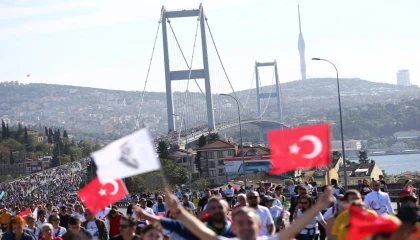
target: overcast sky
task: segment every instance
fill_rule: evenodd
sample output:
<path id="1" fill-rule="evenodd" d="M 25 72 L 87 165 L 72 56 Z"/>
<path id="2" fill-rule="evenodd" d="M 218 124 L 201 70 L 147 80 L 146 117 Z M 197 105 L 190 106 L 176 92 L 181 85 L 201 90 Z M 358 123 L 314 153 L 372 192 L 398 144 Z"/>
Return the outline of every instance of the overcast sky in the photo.
<path id="1" fill-rule="evenodd" d="M 0 5 L 0 82 L 16 80 L 25 83 L 34 82 L 129 90 L 142 90 L 145 80 L 162 5 L 169 10 L 197 8 L 200 1 L 188 0 L 44 0 L 1 0 Z M 396 83 L 396 72 L 400 69 L 410 69 L 412 83 L 420 85 L 420 34 L 418 30 L 420 1 L 414 0 L 399 1 L 395 0 L 301 0 L 300 4 L 303 34 L 306 44 L 307 77 L 334 77 L 336 72 L 327 63 L 310 61 L 312 57 L 327 58 L 336 64 L 342 77 L 356 77 L 377 82 Z M 271 61 L 277 58 L 280 81 L 285 82 L 300 79 L 300 66 L 297 46 L 298 34 L 297 0 L 203 0 L 204 10 L 221 56 L 235 90 L 249 89 L 253 74 L 254 61 Z M 191 58 L 196 26 L 196 18 L 173 19 L 172 24 L 189 62 Z M 159 32 L 155 55 L 152 65 L 147 91 L 164 91 L 162 36 Z M 214 48 L 208 35 L 209 51 L 211 55 L 210 67 L 218 72 L 212 80 L 226 82 L 214 54 Z M 171 65 L 182 67 L 182 60 L 171 35 Z M 201 47 L 198 43 L 192 66 L 200 67 Z M 263 75 L 263 85 L 271 83 L 271 72 Z"/>

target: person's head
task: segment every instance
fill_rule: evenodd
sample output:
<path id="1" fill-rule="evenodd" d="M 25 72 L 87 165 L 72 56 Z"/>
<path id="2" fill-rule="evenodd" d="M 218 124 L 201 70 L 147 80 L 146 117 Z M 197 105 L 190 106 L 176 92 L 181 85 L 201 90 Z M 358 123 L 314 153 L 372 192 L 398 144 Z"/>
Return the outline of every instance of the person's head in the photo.
<path id="1" fill-rule="evenodd" d="M 59 226 L 60 220 L 60 216 L 58 215 L 50 215 L 48 218 L 48 222 L 53 225 L 54 228 L 57 228 Z"/>
<path id="2" fill-rule="evenodd" d="M 77 235 L 79 234 L 81 226 L 81 221 L 79 217 L 75 216 L 70 216 L 68 222 L 68 229 L 72 234 Z"/>
<path id="3" fill-rule="evenodd" d="M 157 200 L 158 204 L 162 204 L 163 202 L 163 196 L 162 195 L 158 195 L 157 198 Z"/>
<path id="4" fill-rule="evenodd" d="M 59 210 L 56 208 L 52 208 L 52 210 L 51 214 L 54 215 L 58 215 L 59 214 Z"/>
<path id="5" fill-rule="evenodd" d="M 307 190 L 304 186 L 300 186 L 298 189 L 298 193 L 299 197 L 301 195 L 306 195 L 307 194 Z"/>
<path id="6" fill-rule="evenodd" d="M 46 216 L 46 214 L 45 210 L 41 209 L 39 209 L 38 212 L 38 219 L 41 219 L 39 220 L 44 221 Z"/>
<path id="7" fill-rule="evenodd" d="M 35 218 L 33 214 L 30 214 L 26 216 L 25 219 L 26 222 L 28 226 L 32 228 L 33 227 L 34 227 L 36 219 Z"/>
<path id="8" fill-rule="evenodd" d="M 41 228 L 41 233 L 44 239 L 52 239 L 53 233 L 53 226 L 49 223 L 44 223 Z"/>
<path id="9" fill-rule="evenodd" d="M 418 207 L 418 199 L 415 197 L 411 195 L 407 195 L 405 196 L 400 199 L 401 207 L 410 207 L 414 208 Z"/>
<path id="10" fill-rule="evenodd" d="M 379 180 L 383 180 L 384 178 L 384 176 L 383 175 L 379 175 Z"/>
<path id="11" fill-rule="evenodd" d="M 193 197 L 196 198 L 198 197 L 198 194 L 195 190 L 193 193 Z"/>
<path id="12" fill-rule="evenodd" d="M 73 208 L 71 207 L 67 207 L 66 211 L 68 215 L 72 215 L 73 213 Z"/>
<path id="13" fill-rule="evenodd" d="M 354 200 L 350 202 L 350 206 L 352 206 L 360 208 L 364 210 L 366 210 L 366 207 L 363 201 L 364 200 L 359 199 L 358 200 Z"/>
<path id="14" fill-rule="evenodd" d="M 139 198 L 136 196 L 135 195 L 132 199 L 133 203 L 138 203 L 139 202 Z"/>
<path id="15" fill-rule="evenodd" d="M 146 208 L 147 204 L 147 200 L 145 198 L 141 198 L 139 202 L 140 202 L 140 207 L 145 208 Z"/>
<path id="16" fill-rule="evenodd" d="M 368 185 L 368 180 L 367 179 L 363 179 L 363 182 L 361 182 L 365 185 Z"/>
<path id="17" fill-rule="evenodd" d="M 95 216 L 91 213 L 89 209 L 86 209 L 85 214 L 84 213 L 85 218 L 87 221 L 91 221 L 95 219 Z"/>
<path id="18" fill-rule="evenodd" d="M 189 200 L 189 195 L 188 194 L 184 194 L 182 195 L 182 199 L 184 202 L 188 202 Z"/>
<path id="19" fill-rule="evenodd" d="M 276 194 L 279 196 L 283 194 L 283 187 L 279 185 L 279 187 L 278 185 L 275 189 Z"/>
<path id="20" fill-rule="evenodd" d="M 408 187 L 409 186 L 413 185 L 410 183 L 413 182 L 409 179 L 408 179 L 404 182 L 404 186 L 408 184 L 406 183 L 409 183 Z"/>
<path id="21" fill-rule="evenodd" d="M 249 191 L 246 196 L 247 196 L 247 201 L 250 207 L 255 207 L 253 208 L 257 207 L 260 202 L 260 199 L 259 194 L 255 191 Z"/>
<path id="22" fill-rule="evenodd" d="M 206 190 L 205 188 L 204 194 L 205 192 L 205 197 L 208 198 L 212 197 L 211 196 L 211 192 L 209 188 L 207 188 Z"/>
<path id="23" fill-rule="evenodd" d="M 260 224 L 259 216 L 253 208 L 247 207 L 243 207 L 236 210 L 232 213 L 232 220 L 233 218 L 232 227 L 232 231 L 238 238 L 242 240 L 246 240 L 255 239 L 258 235 L 259 232 L 262 227 L 261 222 Z"/>
<path id="24" fill-rule="evenodd" d="M 118 212 L 114 209 L 112 209 L 108 212 L 107 216 L 108 214 L 108 218 L 113 219 L 111 218 L 116 218 L 118 216 Z"/>
<path id="25" fill-rule="evenodd" d="M 212 197 L 214 198 L 210 198 L 207 204 L 207 212 L 213 222 L 222 223 L 226 221 L 226 217 L 229 210 L 229 207 L 226 201 L 218 197 Z"/>
<path id="26" fill-rule="evenodd" d="M 338 184 L 337 179 L 331 179 L 331 185 L 335 185 L 334 186 Z"/>
<path id="27" fill-rule="evenodd" d="M 26 223 L 23 217 L 19 216 L 15 216 L 10 219 L 8 223 L 7 230 L 9 232 L 19 233 L 22 234 Z"/>
<path id="28" fill-rule="evenodd" d="M 372 184 L 372 190 L 375 191 L 380 191 L 381 185 L 382 184 L 378 181 L 373 181 Z"/>
<path id="29" fill-rule="evenodd" d="M 134 235 L 132 234 L 135 233 L 137 224 L 137 223 L 135 218 L 131 216 L 123 216 L 120 220 L 119 228 L 120 230 L 121 235 L 126 236 Z"/>
<path id="30" fill-rule="evenodd" d="M 266 198 L 266 206 L 267 208 L 271 208 L 272 207 L 275 200 L 275 199 L 269 196 L 269 197 Z"/>
<path id="31" fill-rule="evenodd" d="M 52 204 L 51 203 L 47 203 L 46 207 L 50 212 L 52 209 Z"/>
<path id="32" fill-rule="evenodd" d="M 59 214 L 63 215 L 67 215 L 67 210 L 66 206 L 62 206 L 61 205 Z"/>
<path id="33" fill-rule="evenodd" d="M 162 227 L 158 224 L 155 223 L 155 224 L 146 225 L 141 231 L 141 239 L 144 240 L 162 240 L 163 238 Z"/>
<path id="34" fill-rule="evenodd" d="M 238 194 L 237 199 L 238 203 L 239 201 L 239 206 L 246 206 L 247 204 L 247 200 L 246 200 L 247 198 L 245 194 Z"/>
<path id="35" fill-rule="evenodd" d="M 359 200 L 362 199 L 361 195 L 359 191 L 352 189 L 350 189 L 346 191 L 344 195 L 343 202 L 349 203 L 355 200 Z"/>
<path id="36" fill-rule="evenodd" d="M 311 208 L 312 206 L 312 197 L 309 195 L 303 195 L 299 197 L 299 203 L 302 208 L 302 211 L 304 211 Z"/>
<path id="37" fill-rule="evenodd" d="M 233 187 L 230 185 L 228 185 L 228 189 L 231 189 Z"/>

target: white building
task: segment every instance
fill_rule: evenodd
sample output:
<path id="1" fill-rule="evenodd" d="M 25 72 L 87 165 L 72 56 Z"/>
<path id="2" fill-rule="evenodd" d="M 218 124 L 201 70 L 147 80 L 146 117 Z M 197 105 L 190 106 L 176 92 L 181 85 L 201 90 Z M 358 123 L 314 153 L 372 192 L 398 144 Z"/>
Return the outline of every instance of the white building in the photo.
<path id="1" fill-rule="evenodd" d="M 420 138 L 420 131 L 416 130 L 412 130 L 408 131 L 400 131 L 393 134 L 396 139 L 415 139 Z"/>
<path id="2" fill-rule="evenodd" d="M 357 150 L 357 151 L 361 149 L 362 147 L 361 140 L 346 140 L 348 141 L 344 141 L 345 150 Z M 341 151 L 342 149 L 342 142 L 340 141 L 332 141 L 332 151 Z"/>
<path id="3" fill-rule="evenodd" d="M 410 75 L 409 70 L 399 70 L 397 74 L 397 85 L 405 86 L 409 86 L 411 85 L 410 80 Z"/>

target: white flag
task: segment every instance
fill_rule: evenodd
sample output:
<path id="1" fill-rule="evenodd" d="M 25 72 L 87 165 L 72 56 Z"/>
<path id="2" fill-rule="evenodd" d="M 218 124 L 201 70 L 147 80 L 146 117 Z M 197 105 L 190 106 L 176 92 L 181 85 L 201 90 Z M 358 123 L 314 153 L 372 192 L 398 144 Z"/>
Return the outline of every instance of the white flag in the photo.
<path id="1" fill-rule="evenodd" d="M 93 153 L 92 156 L 98 168 L 97 173 L 100 182 L 105 182 L 132 176 L 157 170 L 161 168 L 160 161 L 157 157 L 152 143 L 152 139 L 146 129 L 141 129 L 141 130 L 111 143 L 102 149 Z"/>

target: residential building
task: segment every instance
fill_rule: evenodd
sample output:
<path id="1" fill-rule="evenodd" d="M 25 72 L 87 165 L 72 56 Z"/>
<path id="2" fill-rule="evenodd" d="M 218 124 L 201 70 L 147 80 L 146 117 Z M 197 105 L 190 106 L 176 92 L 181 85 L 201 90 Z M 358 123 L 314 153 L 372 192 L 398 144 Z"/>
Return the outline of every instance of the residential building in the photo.
<path id="1" fill-rule="evenodd" d="M 401 70 L 399 70 L 397 74 L 397 85 L 404 86 L 411 86 L 410 79 L 410 75 L 409 70 L 405 69 Z"/>
<path id="2" fill-rule="evenodd" d="M 184 150 L 186 149 L 179 149 L 170 154 L 172 159 L 174 159 L 177 164 L 178 165 L 186 168 L 189 173 L 190 171 L 191 175 L 191 181 L 193 181 L 199 178 L 200 178 L 200 174 L 194 163 L 196 155 L 196 151 L 192 149 Z"/>
<path id="3" fill-rule="evenodd" d="M 397 139 L 415 139 L 420 138 L 420 131 L 416 130 L 411 130 L 409 131 L 400 131 L 393 134 L 393 136 Z"/>
<path id="4" fill-rule="evenodd" d="M 238 150 L 238 146 L 232 143 L 221 140 L 218 140 L 195 150 L 196 152 L 201 154 L 201 165 L 202 173 L 201 177 L 209 178 L 212 184 L 221 184 L 227 182 L 225 158 L 230 158 L 236 155 Z"/>
<path id="5" fill-rule="evenodd" d="M 362 148 L 362 141 L 360 140 L 347 140 L 345 141 L 344 142 L 345 156 L 348 157 L 357 157 L 358 155 L 359 150 L 363 149 Z M 341 140 L 339 141 L 332 141 L 331 143 L 332 147 L 331 151 L 337 151 L 341 153 L 342 151 L 342 144 Z"/>
<path id="6" fill-rule="evenodd" d="M 329 185 L 331 181 L 331 179 L 338 179 L 338 173 L 336 169 L 332 168 L 325 167 L 323 168 L 316 168 L 315 170 L 307 171 L 304 174 L 304 181 L 311 182 L 315 182 L 317 186 L 320 186 Z"/>
<path id="7" fill-rule="evenodd" d="M 372 178 L 377 179 L 375 180 L 379 179 L 379 175 L 383 175 L 383 172 L 378 165 L 374 160 L 367 160 L 367 161 L 360 163 L 356 163 L 352 162 L 349 166 L 348 164 L 346 169 L 347 175 L 348 186 L 349 185 L 357 185 L 359 181 L 363 181 L 365 179 L 369 181 L 370 182 Z M 342 167 L 340 167 L 339 172 L 339 182 L 344 185 L 344 172 Z"/>

